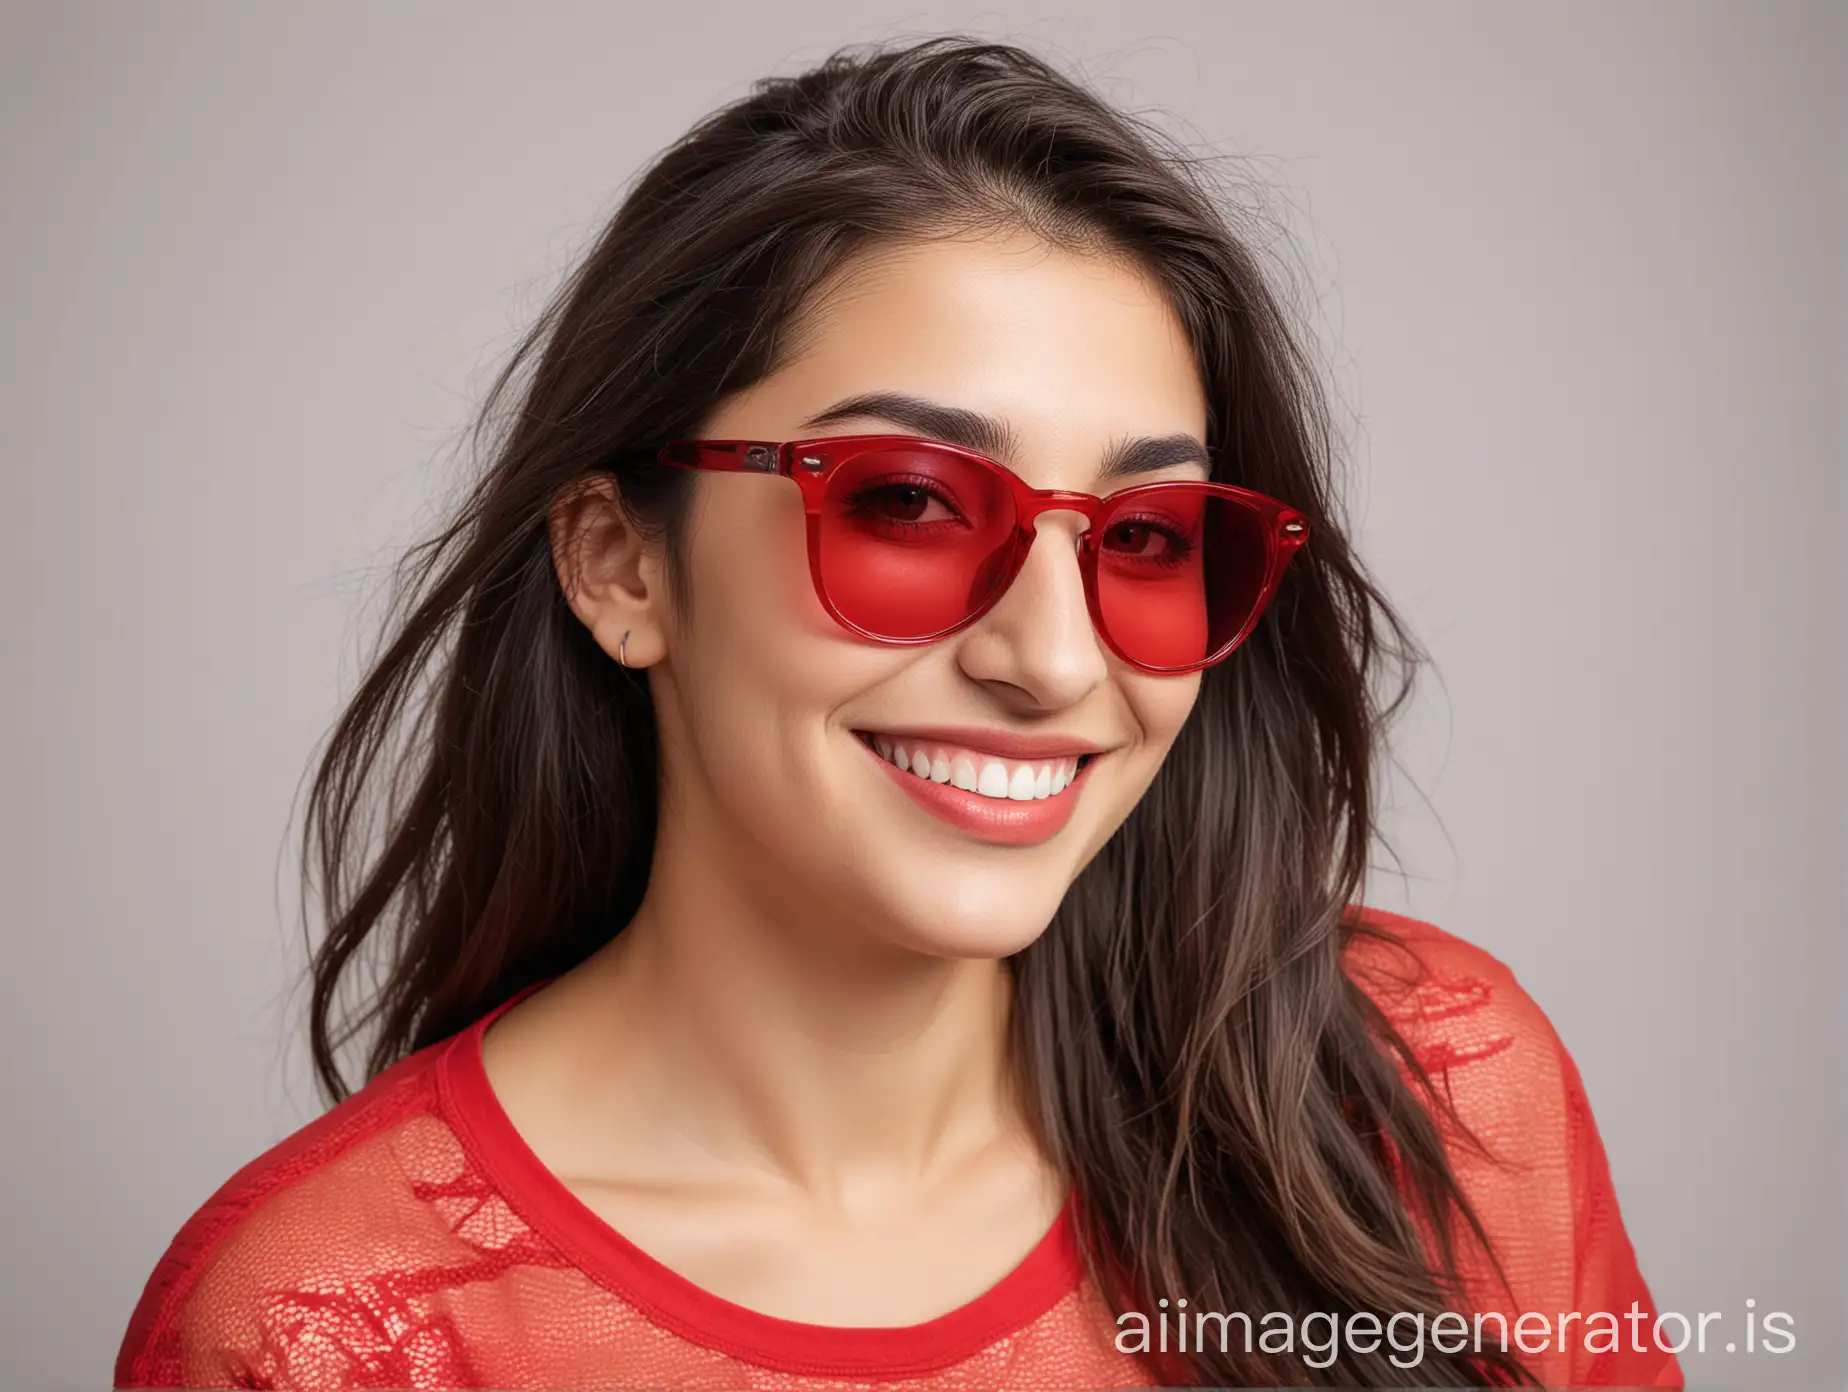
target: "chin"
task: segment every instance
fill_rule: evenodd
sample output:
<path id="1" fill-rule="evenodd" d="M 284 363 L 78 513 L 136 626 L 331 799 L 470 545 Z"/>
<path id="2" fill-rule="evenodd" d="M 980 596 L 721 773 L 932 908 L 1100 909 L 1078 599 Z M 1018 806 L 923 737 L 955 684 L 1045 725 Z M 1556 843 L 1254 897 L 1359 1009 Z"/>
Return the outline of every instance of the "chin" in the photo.
<path id="1" fill-rule="evenodd" d="M 922 901 L 886 905 L 884 937 L 900 947 L 933 957 L 962 960 L 994 960 L 1008 957 L 1028 947 L 1048 929 L 1063 893 L 1028 892 L 1018 876 L 973 872 L 962 875 L 947 867 L 943 877 L 956 880 Z"/>
<path id="2" fill-rule="evenodd" d="M 904 948 L 928 956 L 949 960 L 1000 960 L 1021 951 L 1042 935 L 1048 925 L 1044 923 L 1013 931 L 990 924 L 968 926 L 966 931 L 955 931 L 940 923 L 917 925 L 913 931 L 893 934 L 893 941 Z"/>

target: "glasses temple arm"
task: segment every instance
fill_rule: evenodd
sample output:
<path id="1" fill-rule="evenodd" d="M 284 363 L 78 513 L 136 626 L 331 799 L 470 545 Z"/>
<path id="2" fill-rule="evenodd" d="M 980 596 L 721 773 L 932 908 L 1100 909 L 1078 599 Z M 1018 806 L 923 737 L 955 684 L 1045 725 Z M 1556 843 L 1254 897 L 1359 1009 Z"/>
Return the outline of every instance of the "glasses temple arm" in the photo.
<path id="1" fill-rule="evenodd" d="M 783 465 L 783 449 L 779 443 L 753 441 L 670 442 L 660 450 L 658 457 L 661 464 L 712 471 L 778 474 L 787 472 Z"/>

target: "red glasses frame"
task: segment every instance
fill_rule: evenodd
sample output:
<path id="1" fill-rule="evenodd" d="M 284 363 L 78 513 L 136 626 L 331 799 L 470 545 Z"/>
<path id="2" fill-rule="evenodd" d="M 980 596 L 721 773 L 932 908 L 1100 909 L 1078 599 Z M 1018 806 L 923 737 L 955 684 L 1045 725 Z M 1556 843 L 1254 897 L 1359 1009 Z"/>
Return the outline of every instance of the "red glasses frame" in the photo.
<path id="1" fill-rule="evenodd" d="M 1134 486 L 1102 496 L 1073 491 L 1033 489 L 1006 467 L 975 451 L 922 436 L 877 434 L 782 442 L 734 440 L 672 441 L 658 451 L 660 464 L 698 470 L 776 475 L 793 479 L 802 490 L 807 518 L 807 547 L 813 588 L 826 613 L 841 627 L 868 641 L 899 647 L 935 643 L 974 624 L 1001 599 L 1023 566 L 1042 513 L 1074 510 L 1087 520 L 1077 544 L 1086 601 L 1094 629 L 1113 654 L 1136 669 L 1158 675 L 1178 675 L 1201 670 L 1223 660 L 1249 636 L 1272 599 L 1288 561 L 1309 536 L 1309 521 L 1301 512 L 1269 496 L 1229 484 L 1176 480 Z M 955 623 L 923 636 L 896 637 L 869 630 L 842 614 L 827 589 L 822 558 L 824 505 L 831 476 L 840 466 L 863 453 L 894 448 L 935 450 L 995 473 L 1005 484 L 1013 505 L 1015 539 L 1007 567 L 986 599 Z M 1263 578 L 1248 616 L 1233 637 L 1200 660 L 1178 666 L 1153 666 L 1122 650 L 1105 622 L 1098 580 L 1098 518 L 1142 497 L 1171 496 L 1175 489 L 1225 498 L 1253 510 L 1262 521 L 1265 551 Z"/>

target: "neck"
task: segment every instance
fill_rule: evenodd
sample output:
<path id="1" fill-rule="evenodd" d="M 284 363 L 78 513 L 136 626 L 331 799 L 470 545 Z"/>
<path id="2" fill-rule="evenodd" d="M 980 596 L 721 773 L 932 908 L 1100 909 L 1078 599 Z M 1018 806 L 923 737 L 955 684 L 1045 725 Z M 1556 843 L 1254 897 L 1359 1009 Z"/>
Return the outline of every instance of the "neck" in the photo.
<path id="1" fill-rule="evenodd" d="M 822 1197 L 862 1185 L 926 1185 L 999 1144 L 1031 1144 L 1009 1078 L 1010 978 L 1000 961 L 942 959 L 911 951 L 793 900 L 778 903 L 764 891 L 775 880 L 716 871 L 711 856 L 680 854 L 683 838 L 664 823 L 646 899 L 629 926 L 585 967 L 583 990 L 591 1032 L 628 1116 L 639 1111 L 683 1137 L 701 1160 L 765 1173 Z"/>

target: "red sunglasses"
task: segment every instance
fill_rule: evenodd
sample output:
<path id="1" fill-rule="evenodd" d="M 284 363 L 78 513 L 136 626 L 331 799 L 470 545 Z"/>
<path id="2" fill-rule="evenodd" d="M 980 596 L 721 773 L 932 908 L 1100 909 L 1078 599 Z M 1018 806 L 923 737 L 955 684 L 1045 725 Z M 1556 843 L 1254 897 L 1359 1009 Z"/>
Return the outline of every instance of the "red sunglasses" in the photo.
<path id="1" fill-rule="evenodd" d="M 898 435 L 863 435 L 781 443 L 723 440 L 669 442 L 658 454 L 662 464 L 701 470 L 773 474 L 793 478 L 804 493 L 811 577 L 822 606 L 842 627 L 871 642 L 902 645 L 932 643 L 971 625 L 996 603 L 1025 563 L 1040 514 L 1063 509 L 1083 514 L 1088 524 L 1077 545 L 1090 618 L 1106 646 L 1123 661 L 1147 673 L 1178 674 L 1199 670 L 1226 658 L 1250 633 L 1310 528 L 1304 515 L 1271 497 L 1227 484 L 1180 481 L 1133 486 L 1105 496 L 1030 488 L 1014 473 L 974 451 L 928 439 Z"/>

